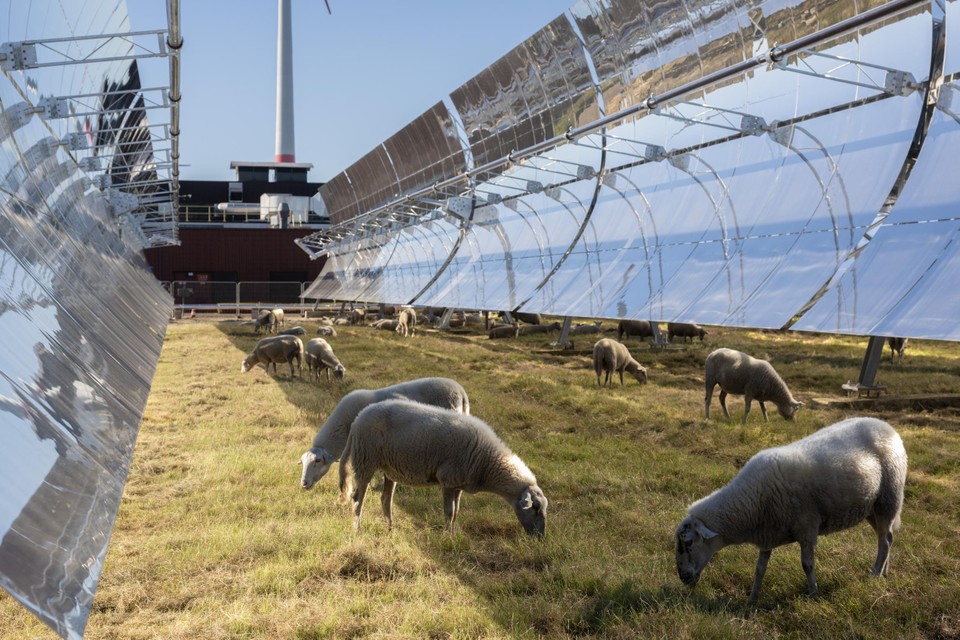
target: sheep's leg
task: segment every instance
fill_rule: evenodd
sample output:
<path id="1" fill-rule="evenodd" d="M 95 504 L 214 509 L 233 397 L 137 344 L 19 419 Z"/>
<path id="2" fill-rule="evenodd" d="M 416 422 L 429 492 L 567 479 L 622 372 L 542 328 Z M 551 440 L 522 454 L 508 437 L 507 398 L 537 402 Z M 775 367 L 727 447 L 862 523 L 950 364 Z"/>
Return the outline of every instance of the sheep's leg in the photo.
<path id="1" fill-rule="evenodd" d="M 742 422 L 745 425 L 747 422 L 747 418 L 751 408 L 752 400 L 752 396 L 746 394 L 744 401 L 745 403 L 744 408 L 744 412 Z M 765 411 L 764 414 L 765 417 Z"/>
<path id="2" fill-rule="evenodd" d="M 818 589 L 815 577 L 814 566 L 814 550 L 816 542 L 815 539 L 812 541 L 804 541 L 800 542 L 801 548 L 801 564 L 805 573 L 807 578 L 808 592 L 811 597 L 815 597 L 818 593 Z"/>
<path id="3" fill-rule="evenodd" d="M 392 502 L 395 489 L 396 483 L 385 475 L 384 476 L 384 481 L 381 500 L 383 514 L 387 523 L 388 530 L 392 530 Z"/>
<path id="4" fill-rule="evenodd" d="M 760 408 L 765 422 L 769 422 L 768 418 L 767 413 L 764 402 L 762 401 L 758 401 L 759 403 Z"/>
<path id="5" fill-rule="evenodd" d="M 369 482 L 369 478 L 362 480 L 355 477 L 357 481 L 357 485 L 353 493 L 352 499 L 354 512 L 354 532 L 357 533 L 359 532 L 360 521 L 362 513 L 362 509 L 366 491 Z"/>
<path id="6" fill-rule="evenodd" d="M 725 417 L 728 419 L 730 418 L 730 414 L 726 405 L 727 392 L 721 388 L 718 398 Z"/>
<path id="7" fill-rule="evenodd" d="M 621 368 L 622 369 L 618 369 L 619 379 L 620 377 L 621 386 L 624 386 L 623 371 L 625 371 Z"/>
<path id="8" fill-rule="evenodd" d="M 459 502 L 462 492 L 460 489 L 448 488 L 444 488 L 443 493 L 444 511 L 446 518 L 446 528 L 451 534 L 454 530 L 454 525 L 459 509 Z"/>
<path id="9" fill-rule="evenodd" d="M 755 578 L 748 601 L 750 603 L 754 603 L 758 596 L 772 550 L 770 549 L 761 549 L 759 555 L 756 566 L 755 574 Z"/>
<path id="10" fill-rule="evenodd" d="M 871 572 L 871 576 L 875 577 L 888 575 L 889 565 L 889 554 L 894 538 L 891 524 L 889 520 L 885 518 L 878 518 L 872 514 L 866 518 L 876 532 L 878 541 L 878 548 L 876 560 Z"/>
<path id="11" fill-rule="evenodd" d="M 705 415 L 706 419 L 710 419 L 710 406 L 712 399 L 715 383 L 711 384 L 707 384 L 705 394 Z"/>

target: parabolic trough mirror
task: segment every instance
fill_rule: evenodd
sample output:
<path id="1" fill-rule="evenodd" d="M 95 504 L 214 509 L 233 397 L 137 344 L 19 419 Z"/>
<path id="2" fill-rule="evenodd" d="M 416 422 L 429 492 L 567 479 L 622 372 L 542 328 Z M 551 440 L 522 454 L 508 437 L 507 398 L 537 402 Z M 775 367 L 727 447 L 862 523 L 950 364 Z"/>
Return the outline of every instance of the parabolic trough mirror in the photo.
<path id="1" fill-rule="evenodd" d="M 169 104 L 155 112 L 152 105 L 164 101 L 161 90 L 141 88 L 142 51 L 134 39 L 147 38 L 159 58 L 164 58 L 162 33 L 132 34 L 123 1 L 1 0 L 0 9 L 0 209 L 0 487 L 0 585 L 61 636 L 75 638 L 83 635 L 118 508 L 138 429 L 171 312 L 172 300 L 152 275 L 143 257 L 143 247 L 176 243 L 176 179 L 170 172 L 170 138 L 154 131 L 157 122 L 170 126 Z"/>

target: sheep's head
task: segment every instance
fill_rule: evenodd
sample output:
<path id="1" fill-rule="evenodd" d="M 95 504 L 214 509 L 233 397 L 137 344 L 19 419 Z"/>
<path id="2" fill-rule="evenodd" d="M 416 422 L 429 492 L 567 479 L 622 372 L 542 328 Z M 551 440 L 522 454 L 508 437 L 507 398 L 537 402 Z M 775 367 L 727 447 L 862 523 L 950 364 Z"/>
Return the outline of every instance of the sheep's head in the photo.
<path id="1" fill-rule="evenodd" d="M 513 504 L 517 518 L 527 534 L 539 537 L 543 536 L 545 531 L 545 518 L 548 502 L 543 493 L 537 485 L 529 485 Z"/>
<path id="2" fill-rule="evenodd" d="M 647 377 L 647 370 L 643 366 L 637 365 L 636 369 L 633 373 L 634 377 L 640 384 L 646 384 L 648 380 Z"/>
<path id="3" fill-rule="evenodd" d="M 708 563 L 718 547 L 719 537 L 717 533 L 712 531 L 698 518 L 688 515 L 679 525 L 676 532 L 676 564 L 679 578 L 686 585 L 692 587 L 696 585 L 703 569 Z"/>
<path id="4" fill-rule="evenodd" d="M 333 374 L 335 379 L 342 381 L 344 377 L 345 373 L 345 367 L 341 364 L 337 364 L 333 369 Z"/>
<path id="5" fill-rule="evenodd" d="M 303 489 L 308 490 L 327 473 L 335 458 L 323 448 L 314 447 L 304 453 L 301 458 L 300 463 L 302 467 L 301 486 Z"/>
<path id="6" fill-rule="evenodd" d="M 798 409 L 803 406 L 803 403 L 798 401 L 792 401 L 786 405 L 778 406 L 778 410 L 782 417 L 788 420 L 795 420 L 795 415 Z"/>
<path id="7" fill-rule="evenodd" d="M 249 356 L 243 360 L 241 366 L 241 373 L 245 373 L 249 371 L 253 368 L 254 364 L 252 357 Z"/>

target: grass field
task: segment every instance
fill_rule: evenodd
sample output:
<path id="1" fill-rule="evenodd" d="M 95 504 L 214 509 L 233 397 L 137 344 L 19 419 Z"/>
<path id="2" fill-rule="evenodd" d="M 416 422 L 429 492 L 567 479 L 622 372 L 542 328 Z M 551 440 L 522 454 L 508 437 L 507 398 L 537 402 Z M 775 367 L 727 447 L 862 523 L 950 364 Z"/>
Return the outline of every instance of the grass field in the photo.
<path id="1" fill-rule="evenodd" d="M 952 408 L 867 409 L 814 404 L 816 398 L 840 398 L 840 384 L 857 377 L 866 339 L 714 329 L 704 342 L 662 351 L 630 342 L 635 357 L 648 367 L 650 384 L 598 389 L 588 358 L 594 337 L 578 337 L 576 352 L 551 351 L 544 336 L 490 342 L 483 334 L 423 333 L 409 339 L 363 327 L 344 327 L 331 342 L 347 368 L 346 384 L 318 384 L 267 375 L 261 367 L 241 375 L 239 363 L 256 342 L 248 326 L 203 320 L 177 322 L 169 328 L 86 634 L 86 638 L 417 638 L 656 637 L 777 638 L 781 637 L 960 638 L 960 410 Z M 903 436 L 910 460 L 902 528 L 893 547 L 889 578 L 868 578 L 877 545 L 868 524 L 819 539 L 816 556 L 820 598 L 808 598 L 797 544 L 774 551 L 757 605 L 746 604 L 757 554 L 753 546 L 728 547 L 716 556 L 693 591 L 681 585 L 675 571 L 673 534 L 689 503 L 726 483 L 752 454 L 763 448 L 792 441 L 845 417 L 870 414 L 890 421 Z M 535 473 L 549 501 L 546 536 L 540 541 L 525 537 L 508 504 L 490 494 L 464 495 L 456 534 L 444 533 L 440 489 L 400 487 L 394 500 L 394 531 L 387 532 L 375 493 L 368 497 L 362 532 L 354 536 L 347 508 L 336 504 L 336 467 L 309 492 L 299 489 L 299 457 L 337 401 L 350 389 L 378 387 L 425 375 L 450 376 L 470 392 L 472 413 L 488 422 Z M 747 425 L 741 426 L 742 398 L 730 397 L 732 420 L 703 417 L 702 366 L 707 352 L 726 345 L 771 360 L 804 406 L 795 422 L 784 422 L 772 407 L 767 425 L 755 405 Z M 888 350 L 878 378 L 894 394 L 960 394 L 960 344 L 911 341 L 902 365 L 891 365 Z M 0 597 L 0 638 L 50 638 L 54 635 L 5 594 Z"/>

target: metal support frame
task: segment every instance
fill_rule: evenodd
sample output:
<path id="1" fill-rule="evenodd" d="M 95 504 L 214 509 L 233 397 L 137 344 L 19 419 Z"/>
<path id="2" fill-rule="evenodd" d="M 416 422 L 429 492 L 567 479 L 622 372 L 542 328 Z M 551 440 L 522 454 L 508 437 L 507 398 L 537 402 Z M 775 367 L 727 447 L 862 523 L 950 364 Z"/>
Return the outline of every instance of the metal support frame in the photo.
<path id="1" fill-rule="evenodd" d="M 876 376 L 882 358 L 885 338 L 881 336 L 870 336 L 867 348 L 862 362 L 857 384 L 846 383 L 842 385 L 842 389 L 851 395 L 855 392 L 858 396 L 877 397 L 886 391 L 886 387 L 876 383 Z"/>
<path id="2" fill-rule="evenodd" d="M 568 349 L 572 347 L 572 343 L 569 339 L 570 332 L 572 327 L 572 316 L 564 316 L 560 334 L 557 340 L 554 344 L 554 346 L 562 349 Z"/>

